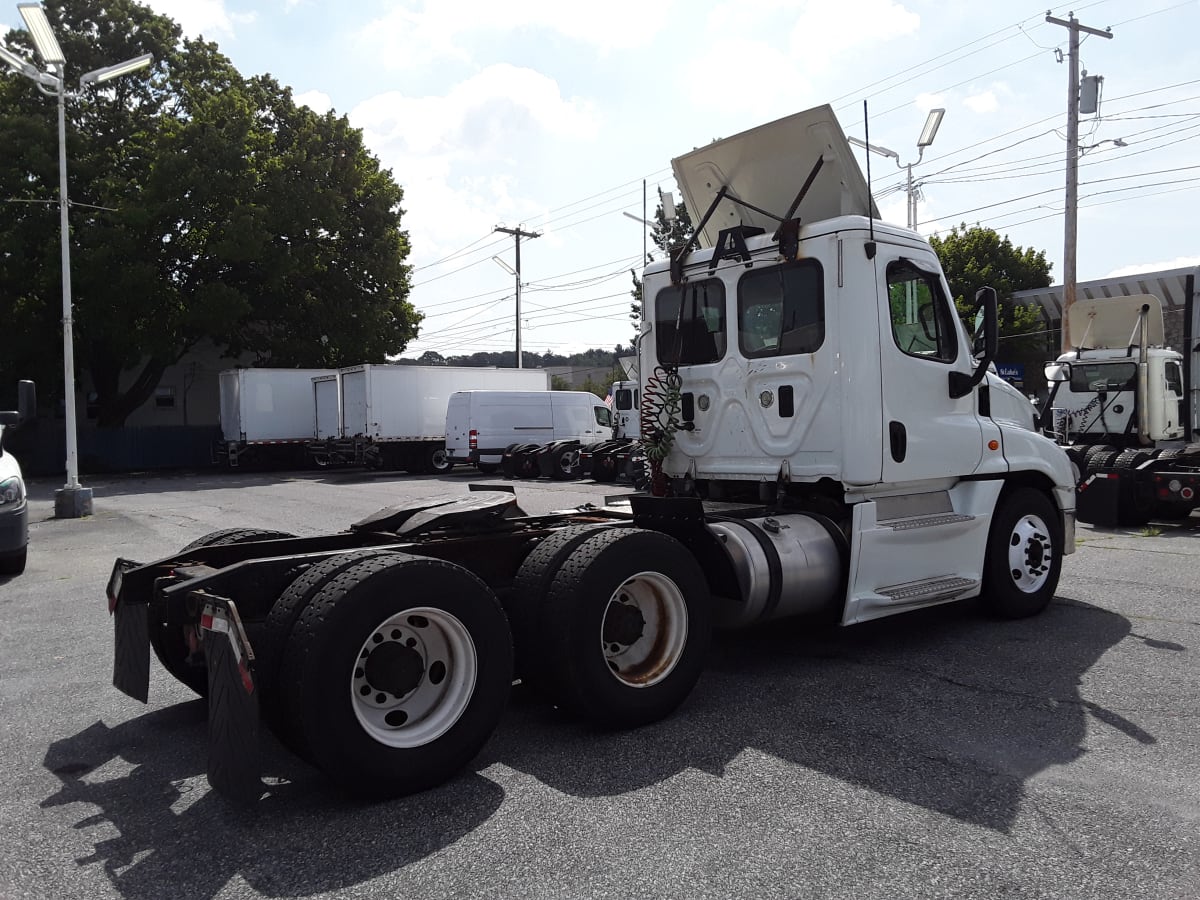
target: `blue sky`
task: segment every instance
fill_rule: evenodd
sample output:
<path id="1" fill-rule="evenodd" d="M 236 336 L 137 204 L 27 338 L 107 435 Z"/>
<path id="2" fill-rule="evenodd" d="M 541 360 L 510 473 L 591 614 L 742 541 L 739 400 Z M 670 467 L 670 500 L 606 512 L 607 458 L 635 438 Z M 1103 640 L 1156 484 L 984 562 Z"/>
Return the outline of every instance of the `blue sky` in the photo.
<path id="1" fill-rule="evenodd" d="M 420 338 L 404 355 L 507 349 L 514 345 L 513 279 L 491 257 L 513 264 L 513 239 L 491 231 L 499 223 L 543 234 L 522 244 L 522 340 L 526 351 L 568 351 L 629 342 L 629 270 L 641 257 L 644 228 L 621 213 L 642 214 L 642 186 L 674 190 L 669 159 L 710 141 L 819 104 L 832 103 L 847 133 L 862 137 L 862 102 L 871 104 L 871 143 L 895 149 L 905 163 L 916 159 L 916 139 L 930 107 L 947 109 L 941 129 L 914 175 L 922 185 L 919 230 L 928 235 L 962 222 L 992 226 L 1019 245 L 1045 250 L 1061 280 L 1067 67 L 1055 54 L 1066 50 L 1067 30 L 1045 22 L 1045 5 L 913 0 L 731 0 L 612 0 L 600 5 L 551 0 L 395 0 L 150 0 L 149 6 L 177 20 L 187 33 L 216 41 L 245 75 L 269 72 L 315 109 L 345 113 L 406 191 L 404 222 L 413 246 L 413 303 L 427 315 Z M 1200 50 L 1200 0 L 1095 0 L 1052 9 L 1062 19 L 1072 8 L 1083 25 L 1113 29 L 1113 40 L 1088 36 L 1081 47 L 1082 68 L 1104 78 L 1100 113 L 1081 122 L 1081 145 L 1094 145 L 1080 161 L 1079 280 L 1200 263 L 1195 210 L 1200 194 Z M 875 193 L 885 220 L 905 222 L 902 174 L 890 159 L 872 158 Z"/>

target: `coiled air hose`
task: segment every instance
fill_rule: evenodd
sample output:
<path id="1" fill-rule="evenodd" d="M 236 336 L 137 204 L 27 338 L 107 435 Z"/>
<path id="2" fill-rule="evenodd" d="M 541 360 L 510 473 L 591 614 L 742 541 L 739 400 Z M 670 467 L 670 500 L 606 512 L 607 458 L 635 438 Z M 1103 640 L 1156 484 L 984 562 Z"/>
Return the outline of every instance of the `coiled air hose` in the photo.
<path id="1" fill-rule="evenodd" d="M 682 423 L 680 417 L 682 380 L 676 367 L 658 366 L 647 380 L 642 391 L 641 405 L 639 410 L 642 440 L 650 468 L 650 489 L 654 496 L 665 496 L 667 483 L 662 467 Z"/>

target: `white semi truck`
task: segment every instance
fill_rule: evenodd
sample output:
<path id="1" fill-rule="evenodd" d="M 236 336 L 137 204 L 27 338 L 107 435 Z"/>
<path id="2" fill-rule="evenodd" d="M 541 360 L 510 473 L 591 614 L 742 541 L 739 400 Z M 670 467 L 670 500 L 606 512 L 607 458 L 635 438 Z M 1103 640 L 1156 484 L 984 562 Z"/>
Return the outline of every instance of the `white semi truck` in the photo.
<path id="1" fill-rule="evenodd" d="M 1101 525 L 1138 525 L 1153 517 L 1185 518 L 1200 505 L 1200 410 L 1195 383 L 1199 355 L 1194 277 L 1188 277 L 1184 341 L 1191 351 L 1186 355 L 1165 346 L 1162 302 L 1155 294 L 1079 300 L 1067 310 L 1069 331 L 1078 345 L 1045 367 L 1052 390 L 1043 410 L 1042 425 L 1065 447 L 1078 472 L 1079 519 Z"/>
<path id="2" fill-rule="evenodd" d="M 428 788 L 454 775 L 479 751 L 503 713 L 514 674 L 569 712 L 609 727 L 634 727 L 668 716 L 684 702 L 700 674 L 714 625 L 743 626 L 795 615 L 850 624 L 972 597 L 1001 618 L 1034 615 L 1051 602 L 1064 555 L 1074 550 L 1075 482 L 1066 452 L 1032 428 L 1026 399 L 987 371 L 997 343 L 995 293 L 981 291 L 982 353 L 958 320 L 936 256 L 918 233 L 882 224 L 833 111 L 826 105 L 715 143 L 675 160 L 675 174 L 698 229 L 698 243 L 646 268 L 641 367 L 642 436 L 654 465 L 654 491 L 621 506 L 528 517 L 512 493 L 487 490 L 382 510 L 344 530 L 306 538 L 242 528 L 217 532 L 149 564 L 117 559 L 106 593 L 116 628 L 115 685 L 143 702 L 148 695 L 150 646 L 168 670 L 209 698 L 209 781 L 225 795 L 252 802 L 262 794 L 256 750 L 260 716 L 291 747 L 351 793 L 380 798 Z"/>

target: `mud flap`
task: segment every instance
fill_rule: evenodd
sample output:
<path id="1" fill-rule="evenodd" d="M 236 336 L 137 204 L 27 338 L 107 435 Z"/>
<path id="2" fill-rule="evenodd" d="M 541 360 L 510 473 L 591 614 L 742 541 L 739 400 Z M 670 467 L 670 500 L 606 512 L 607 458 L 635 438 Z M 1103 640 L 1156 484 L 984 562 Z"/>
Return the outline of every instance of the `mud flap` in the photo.
<path id="1" fill-rule="evenodd" d="M 1115 473 L 1095 473 L 1078 486 L 1075 512 L 1079 521 L 1103 527 L 1116 527 L 1120 522 L 1121 478 Z"/>
<path id="2" fill-rule="evenodd" d="M 116 559 L 107 587 L 108 608 L 114 616 L 114 648 L 113 685 L 128 696 L 146 704 L 148 697 L 150 647 L 148 629 L 148 604 L 141 602 L 122 602 L 120 596 L 125 572 L 140 567 L 139 563 L 123 559 Z"/>
<path id="3" fill-rule="evenodd" d="M 263 790 L 260 774 L 259 740 L 259 700 L 253 672 L 254 656 L 233 601 L 201 594 L 196 594 L 205 600 L 204 611 L 200 622 L 208 671 L 208 781 L 214 790 L 236 803 L 253 804 L 261 797 Z"/>

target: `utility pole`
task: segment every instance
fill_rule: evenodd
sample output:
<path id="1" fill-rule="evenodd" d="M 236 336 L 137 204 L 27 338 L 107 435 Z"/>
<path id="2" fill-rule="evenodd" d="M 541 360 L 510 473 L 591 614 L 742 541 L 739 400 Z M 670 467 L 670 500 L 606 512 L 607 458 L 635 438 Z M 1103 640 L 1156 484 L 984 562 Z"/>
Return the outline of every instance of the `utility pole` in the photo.
<path id="1" fill-rule="evenodd" d="M 1070 12 L 1066 21 L 1047 15 L 1046 22 L 1065 27 L 1069 30 L 1068 122 L 1067 127 L 1065 220 L 1062 327 L 1062 351 L 1071 350 L 1071 338 L 1069 330 L 1068 310 L 1074 304 L 1076 297 L 1076 269 L 1078 182 L 1079 56 L 1080 32 L 1108 39 L 1113 37 L 1111 29 L 1101 30 L 1081 25 Z"/>
<path id="2" fill-rule="evenodd" d="M 508 234 L 514 237 L 515 245 L 515 335 L 516 367 L 519 369 L 523 368 L 523 360 L 521 342 L 521 255 L 520 250 L 522 237 L 531 239 L 540 237 L 541 233 L 523 231 L 519 226 L 515 229 L 501 226 L 495 226 L 494 231 Z"/>

